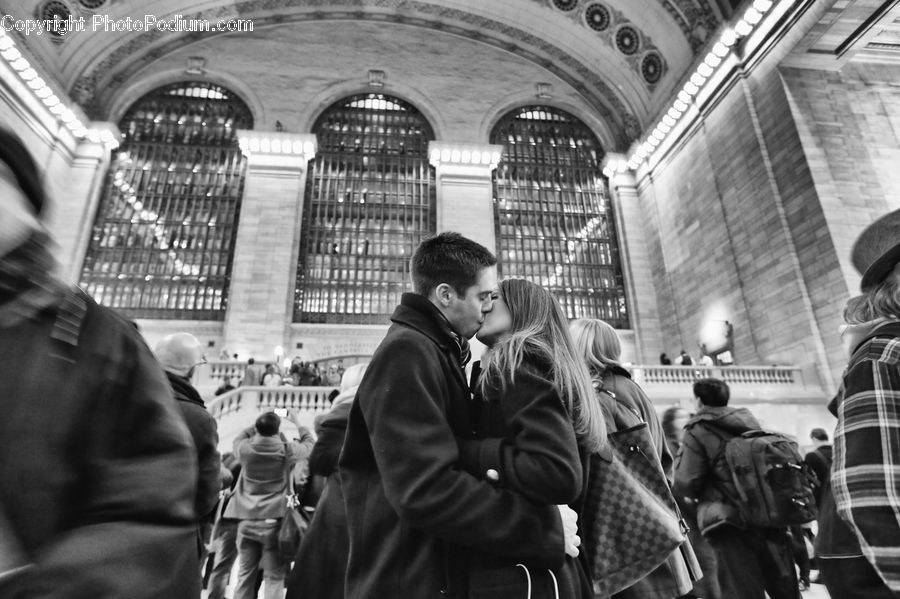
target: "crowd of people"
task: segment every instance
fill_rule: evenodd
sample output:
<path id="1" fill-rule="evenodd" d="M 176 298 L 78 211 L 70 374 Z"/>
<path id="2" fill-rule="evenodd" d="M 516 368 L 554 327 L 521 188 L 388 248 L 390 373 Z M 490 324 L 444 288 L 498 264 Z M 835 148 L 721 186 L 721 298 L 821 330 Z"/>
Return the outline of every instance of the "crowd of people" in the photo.
<path id="1" fill-rule="evenodd" d="M 242 378 L 238 382 L 239 386 L 264 386 L 268 387 L 289 386 L 320 386 L 337 388 L 340 384 L 345 368 L 342 359 L 338 359 L 333 363 L 326 365 L 314 362 L 303 361 L 300 357 L 295 357 L 285 372 L 275 363 L 259 363 L 253 358 L 248 359 Z M 222 383 L 215 391 L 215 395 L 220 395 L 236 388 L 232 383 L 231 377 L 224 377 Z"/>
<path id="2" fill-rule="evenodd" d="M 291 413 L 298 435 L 288 439 L 278 414 L 266 411 L 236 437 L 230 454 L 219 456 L 217 427 L 190 378 L 205 361 L 199 341 L 187 333 L 172 333 L 150 351 L 134 325 L 54 276 L 48 236 L 41 220 L 45 200 L 35 163 L 16 136 L 0 131 L 0 395 L 0 596 L 7 598 L 199 598 L 204 581 L 200 563 L 208 562 L 208 597 L 222 598 L 236 562 L 235 599 L 270 599 L 403 597 L 595 599 L 599 597 L 644 598 L 797 599 L 811 572 L 797 553 L 817 517 L 814 564 L 834 599 L 900 598 L 900 528 L 897 461 L 900 447 L 900 212 L 881 219 L 864 232 L 854 248 L 853 263 L 862 274 L 862 294 L 849 300 L 844 313 L 848 364 L 840 390 L 828 407 L 837 418 L 832 452 L 825 431 L 813 432 L 819 446 L 805 457 L 787 437 L 765 430 L 746 408 L 731 406 L 726 382 L 706 377 L 692 384 L 696 411 L 674 409 L 660 416 L 620 360 L 621 346 L 615 329 L 594 318 L 569 321 L 548 289 L 523 279 L 497 280 L 497 260 L 487 248 L 454 232 L 423 239 L 411 258 L 413 291 L 403 294 L 384 339 L 368 363 L 345 369 L 331 407 L 309 430 Z M 639 509 L 661 510 L 685 524 L 657 560 L 611 589 L 601 565 L 636 539 L 598 537 L 597 482 L 615 467 L 635 500 L 615 518 L 643 533 L 649 531 Z M 293 556 L 284 554 L 279 538 L 291 509 L 314 513 Z M 613 448 L 634 430 L 647 433 L 646 469 L 626 465 Z M 661 481 L 673 504 L 642 502 L 652 480 Z M 273 367 L 250 363 L 243 384 L 264 384 Z M 469 340 L 476 336 L 488 349 L 473 365 Z M 639 540 L 656 551 L 661 532 Z"/>

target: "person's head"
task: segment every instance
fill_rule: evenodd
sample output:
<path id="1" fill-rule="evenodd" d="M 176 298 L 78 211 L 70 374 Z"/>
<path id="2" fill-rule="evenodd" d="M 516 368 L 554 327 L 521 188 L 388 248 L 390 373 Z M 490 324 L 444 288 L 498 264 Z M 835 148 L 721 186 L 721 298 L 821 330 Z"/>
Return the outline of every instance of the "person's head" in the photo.
<path id="1" fill-rule="evenodd" d="M 414 292 L 430 300 L 447 319 L 455 333 L 465 338 L 471 338 L 481 327 L 485 314 L 491 311 L 492 295 L 496 286 L 496 257 L 483 246 L 456 233 L 445 232 L 422 241 L 416 249 L 411 260 L 411 271 Z"/>
<path id="2" fill-rule="evenodd" d="M 266 364 L 265 369 L 266 374 L 274 374 L 275 372 L 275 367 L 274 365 L 270 363 L 271 364 Z"/>
<path id="3" fill-rule="evenodd" d="M 196 366 L 206 363 L 200 342 L 191 333 L 181 332 L 165 336 L 156 346 L 155 353 L 163 369 L 174 374 L 190 378 L 193 374 Z"/>
<path id="4" fill-rule="evenodd" d="M 342 376 L 342 379 L 340 385 L 340 390 L 342 393 L 348 390 L 359 386 L 366 371 L 369 362 L 364 363 L 360 363 L 347 367 Z"/>
<path id="5" fill-rule="evenodd" d="M 491 348 L 482 360 L 484 371 L 480 384 L 483 392 L 498 381 L 502 387 L 514 380 L 515 373 L 522 363 L 525 353 L 549 365 L 547 375 L 557 388 L 572 415 L 576 433 L 585 446 L 593 450 L 602 446 L 607 435 L 600 404 L 595 400 L 589 373 L 577 351 L 569 331 L 566 317 L 556 298 L 544 287 L 523 279 L 507 279 L 499 284 L 495 309 L 487 315 L 483 329 L 477 337 Z"/>
<path id="6" fill-rule="evenodd" d="M 620 365 L 621 344 L 618 335 L 613 327 L 604 321 L 597 319 L 576 319 L 570 323 L 569 328 L 579 355 L 587 366 L 592 376 L 601 378 L 608 368 Z"/>
<path id="7" fill-rule="evenodd" d="M 231 384 L 231 378 L 226 376 L 226 377 L 223 378 L 223 386 L 230 386 Z"/>
<path id="8" fill-rule="evenodd" d="M 40 215 L 45 202 L 45 196 L 37 167 L 30 153 L 18 137 L 10 131 L 0 128 L 0 257 L 5 256 L 25 242 L 32 234 L 41 229 Z"/>
<path id="9" fill-rule="evenodd" d="M 273 436 L 278 434 L 281 422 L 281 418 L 273 412 L 265 412 L 256 419 L 255 425 L 255 429 L 257 433 L 263 436 Z"/>
<path id="10" fill-rule="evenodd" d="M 689 412 L 685 409 L 679 406 L 673 406 L 664 411 L 662 418 L 661 423 L 665 436 L 679 444 L 681 443 L 684 435 L 684 428 L 690 418 Z"/>
<path id="11" fill-rule="evenodd" d="M 864 230 L 855 241 L 852 251 L 851 258 L 854 266 L 862 276 L 860 284 L 862 295 L 849 299 L 844 310 L 844 319 L 847 324 L 856 325 L 880 319 L 900 318 L 900 210 L 896 210 L 878 219 Z"/>
<path id="12" fill-rule="evenodd" d="M 248 359 L 247 364 L 250 365 L 254 365 L 255 363 L 255 359 L 251 357 L 251 358 Z"/>
<path id="13" fill-rule="evenodd" d="M 811 430 L 810 437 L 813 442 L 817 445 L 828 444 L 829 438 L 827 432 L 823 429 L 818 427 Z"/>
<path id="14" fill-rule="evenodd" d="M 694 395 L 702 405 L 712 407 L 722 407 L 727 406 L 730 398 L 730 389 L 727 383 L 719 379 L 713 378 L 705 378 L 694 381 L 693 390 Z"/>
<path id="15" fill-rule="evenodd" d="M 680 352 L 681 357 L 682 356 L 685 356 L 687 354 L 685 350 L 683 348 Z"/>

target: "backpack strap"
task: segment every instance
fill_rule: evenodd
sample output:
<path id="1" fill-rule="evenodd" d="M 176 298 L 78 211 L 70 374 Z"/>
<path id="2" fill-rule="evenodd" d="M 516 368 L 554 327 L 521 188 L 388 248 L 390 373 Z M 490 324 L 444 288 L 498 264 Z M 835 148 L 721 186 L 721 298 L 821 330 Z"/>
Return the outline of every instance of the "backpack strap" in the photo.
<path id="1" fill-rule="evenodd" d="M 78 345 L 78 340 L 87 310 L 87 301 L 76 288 L 69 288 L 57 314 L 51 334 L 52 346 L 50 356 L 72 363 L 76 360 L 72 356 L 74 350 Z"/>

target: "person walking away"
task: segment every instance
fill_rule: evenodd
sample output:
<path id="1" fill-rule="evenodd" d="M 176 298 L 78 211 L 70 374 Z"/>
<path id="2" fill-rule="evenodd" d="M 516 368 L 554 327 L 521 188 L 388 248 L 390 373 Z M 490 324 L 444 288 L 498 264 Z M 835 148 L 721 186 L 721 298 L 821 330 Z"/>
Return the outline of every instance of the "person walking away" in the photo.
<path id="1" fill-rule="evenodd" d="M 217 503 L 221 484 L 221 457 L 217 449 L 218 443 L 217 422 L 207 410 L 199 393 L 191 383 L 196 366 L 206 363 L 200 342 L 190 333 L 176 333 L 164 336 L 155 349 L 156 356 L 164 370 L 177 402 L 193 439 L 198 458 L 199 467 L 195 505 L 195 511 L 197 515 L 198 554 L 202 563 L 215 518 L 214 510 Z"/>
<path id="2" fill-rule="evenodd" d="M 730 390 L 727 384 L 719 379 L 708 378 L 695 381 L 693 391 L 698 403 L 698 411 L 687 424 L 680 458 L 675 470 L 674 489 L 677 494 L 698 502 L 698 525 L 714 549 L 718 565 L 718 578 L 724 597 L 731 599 L 763 599 L 766 592 L 771 599 L 799 599 L 799 584 L 793 562 L 791 540 L 787 527 L 761 528 L 750 526 L 741 515 L 738 505 L 739 494 L 734 486 L 724 455 L 726 441 L 747 431 L 759 429 L 759 421 L 745 408 L 729 407 Z"/>

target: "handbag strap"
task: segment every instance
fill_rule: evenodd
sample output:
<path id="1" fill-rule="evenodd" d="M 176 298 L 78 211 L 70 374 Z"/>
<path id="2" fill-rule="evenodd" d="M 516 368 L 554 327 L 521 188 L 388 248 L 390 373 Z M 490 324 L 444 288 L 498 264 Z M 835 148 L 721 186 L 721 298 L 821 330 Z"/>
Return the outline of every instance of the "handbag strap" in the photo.
<path id="1" fill-rule="evenodd" d="M 524 570 L 527 580 L 527 592 L 526 599 L 532 599 L 532 580 L 529 569 L 523 564 L 519 563 L 515 566 L 520 567 Z M 548 569 L 548 572 L 553 582 L 555 597 L 555 599 L 559 599 L 560 598 L 557 578 L 553 572 Z"/>
<path id="2" fill-rule="evenodd" d="M 600 385 L 596 388 L 598 392 L 603 392 L 618 404 L 624 407 L 632 413 L 637 418 L 640 423 L 646 422 L 641 413 L 632 405 L 618 398 L 614 389 L 612 392 L 606 388 L 606 383 L 607 377 L 603 377 L 595 381 Z M 615 390 L 615 382 L 613 378 L 613 386 Z"/>

